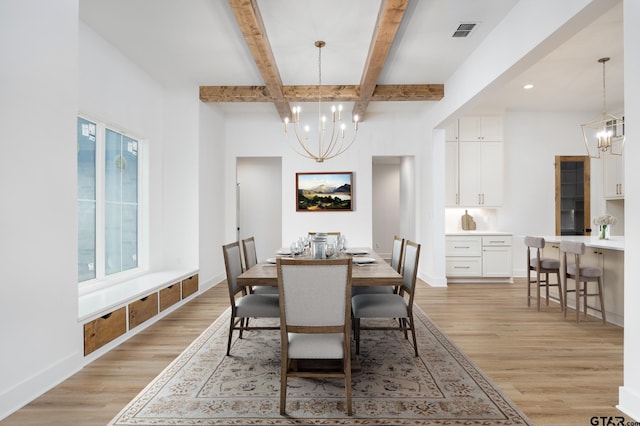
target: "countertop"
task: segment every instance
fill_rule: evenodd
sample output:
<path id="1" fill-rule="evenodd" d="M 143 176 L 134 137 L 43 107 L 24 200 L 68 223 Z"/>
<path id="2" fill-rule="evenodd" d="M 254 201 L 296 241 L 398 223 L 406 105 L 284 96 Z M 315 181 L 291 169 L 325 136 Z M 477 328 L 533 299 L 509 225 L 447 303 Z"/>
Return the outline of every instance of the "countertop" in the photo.
<path id="1" fill-rule="evenodd" d="M 496 235 L 501 235 L 508 236 L 513 234 L 508 232 L 492 231 L 485 231 L 473 230 L 469 231 L 459 230 L 461 231 L 446 232 L 445 235 L 448 236 L 468 236 L 473 235 L 473 236 Z"/>
<path id="2" fill-rule="evenodd" d="M 559 243 L 562 241 L 583 242 L 588 247 L 613 250 L 624 251 L 624 236 L 611 236 L 610 239 L 602 240 L 595 236 L 544 236 L 545 241 L 548 243 Z"/>

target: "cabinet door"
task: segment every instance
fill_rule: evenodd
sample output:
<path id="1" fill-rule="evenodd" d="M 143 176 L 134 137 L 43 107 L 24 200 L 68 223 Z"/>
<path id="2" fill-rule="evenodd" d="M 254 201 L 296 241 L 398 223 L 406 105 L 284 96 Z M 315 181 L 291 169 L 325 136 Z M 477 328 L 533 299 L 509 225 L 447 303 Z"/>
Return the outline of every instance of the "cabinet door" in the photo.
<path id="1" fill-rule="evenodd" d="M 487 116 L 481 118 L 481 136 L 483 141 L 503 141 L 503 122 L 502 117 L 496 116 Z"/>
<path id="2" fill-rule="evenodd" d="M 481 131 L 481 117 L 464 117 L 459 119 L 459 141 L 480 141 L 482 136 Z"/>
<path id="3" fill-rule="evenodd" d="M 456 143 L 459 139 L 458 122 L 458 120 L 455 120 L 455 121 L 448 125 L 445 129 L 445 141 L 449 142 L 452 141 L 456 141 Z"/>
<path id="4" fill-rule="evenodd" d="M 608 154 L 610 153 L 604 153 L 604 195 L 605 199 L 624 199 L 624 160 L 623 156 Z"/>
<path id="5" fill-rule="evenodd" d="M 445 145 L 446 150 L 445 153 L 446 158 L 445 171 L 445 207 L 453 207 L 457 206 L 459 202 L 458 195 L 459 190 L 458 173 L 458 143 L 457 142 L 446 142 Z"/>
<path id="6" fill-rule="evenodd" d="M 502 117 L 498 116 L 486 116 L 478 117 L 471 116 L 467 117 L 464 117 L 459 120 L 459 140 L 464 141 L 503 141 L 503 126 Z"/>
<path id="7" fill-rule="evenodd" d="M 502 205 L 503 181 L 503 155 L 502 142 L 460 142 L 458 155 L 459 159 L 459 206 L 478 206 L 493 207 Z"/>
<path id="8" fill-rule="evenodd" d="M 503 169 L 504 165 L 503 158 L 503 149 L 502 142 L 481 142 L 480 167 L 480 179 L 481 189 L 480 194 L 481 205 L 487 207 L 501 206 L 503 197 Z"/>
<path id="9" fill-rule="evenodd" d="M 483 277 L 512 277 L 512 250 L 511 246 L 506 246 L 502 247 L 498 246 L 493 246 L 489 247 L 484 247 L 482 259 L 483 267 Z"/>
<path id="10" fill-rule="evenodd" d="M 481 149 L 481 143 L 477 142 L 460 142 L 458 155 L 459 161 L 459 206 L 481 206 L 480 172 L 480 163 L 479 161 Z"/>

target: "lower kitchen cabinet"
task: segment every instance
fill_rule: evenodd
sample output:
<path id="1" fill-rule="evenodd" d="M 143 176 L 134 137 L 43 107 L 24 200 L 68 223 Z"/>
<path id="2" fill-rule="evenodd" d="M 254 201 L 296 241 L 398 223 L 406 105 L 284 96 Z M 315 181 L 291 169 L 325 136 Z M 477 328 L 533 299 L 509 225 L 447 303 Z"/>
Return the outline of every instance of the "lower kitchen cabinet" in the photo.
<path id="1" fill-rule="evenodd" d="M 512 236 L 508 234 L 483 234 L 461 235 L 446 235 L 446 276 L 453 282 L 457 280 L 464 281 L 485 281 L 489 279 L 512 280 Z"/>

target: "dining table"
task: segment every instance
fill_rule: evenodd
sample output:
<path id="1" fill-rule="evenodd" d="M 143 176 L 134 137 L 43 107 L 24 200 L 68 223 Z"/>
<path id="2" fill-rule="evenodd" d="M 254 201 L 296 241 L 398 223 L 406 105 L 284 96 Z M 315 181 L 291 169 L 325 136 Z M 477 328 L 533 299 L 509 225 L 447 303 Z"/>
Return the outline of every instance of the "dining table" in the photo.
<path id="1" fill-rule="evenodd" d="M 335 258 L 345 257 L 351 257 L 354 264 L 352 268 L 352 286 L 397 286 L 402 284 L 402 276 L 395 270 L 377 253 L 369 248 L 351 248 L 333 257 Z M 297 259 L 312 259 L 312 257 L 303 255 L 297 256 L 291 256 L 288 249 L 281 249 L 274 257 L 263 260 L 241 274 L 237 279 L 238 286 L 268 286 L 277 287 L 277 273 L 275 259 L 279 256 Z"/>

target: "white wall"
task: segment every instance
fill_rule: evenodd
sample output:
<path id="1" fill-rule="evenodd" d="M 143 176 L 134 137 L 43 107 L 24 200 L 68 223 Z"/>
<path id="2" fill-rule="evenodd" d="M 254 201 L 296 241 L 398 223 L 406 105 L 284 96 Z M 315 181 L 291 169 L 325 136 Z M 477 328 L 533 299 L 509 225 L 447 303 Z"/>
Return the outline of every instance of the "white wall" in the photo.
<path id="1" fill-rule="evenodd" d="M 624 334 L 624 386 L 620 387 L 618 408 L 631 416 L 636 420 L 640 420 L 640 365 L 637 361 L 640 347 L 640 288 L 635 278 L 635 263 L 640 257 L 640 224 L 634 218 L 640 216 L 640 167 L 634 167 L 640 160 L 640 88 L 640 81 L 637 77 L 640 73 L 640 52 L 637 48 L 637 42 L 640 38 L 640 28 L 636 24 L 640 18 L 640 3 L 635 0 L 624 0 L 624 34 L 625 56 L 624 60 L 625 114 L 625 126 L 626 140 L 630 143 L 625 143 L 625 216 L 627 220 L 625 224 L 625 243 Z"/>
<path id="2" fill-rule="evenodd" d="M 199 281 L 202 288 L 208 288 L 224 279 L 224 265 L 221 246 L 229 241 L 225 240 L 224 226 L 225 178 L 225 129 L 224 116 L 214 104 L 199 103 L 199 119 L 200 141 L 198 165 L 199 173 L 199 234 L 198 238 L 199 252 Z"/>
<path id="3" fill-rule="evenodd" d="M 197 268 L 199 264 L 199 174 L 199 88 L 194 87 L 166 89 L 164 93 L 163 140 L 162 175 L 163 203 L 161 209 L 149 211 L 151 215 L 162 213 L 162 229 L 164 233 L 163 255 L 159 267 L 169 269 Z"/>
<path id="4" fill-rule="evenodd" d="M 515 276 L 526 276 L 526 251 L 524 243 L 524 235 L 555 235 L 555 155 L 587 155 L 579 125 L 590 119 L 597 111 L 589 113 L 519 112 L 509 112 L 505 115 L 504 124 L 505 194 L 503 206 L 496 210 L 496 229 L 512 232 L 514 236 L 513 245 L 513 264 Z M 591 160 L 591 217 L 604 213 L 602 165 L 602 160 Z"/>
<path id="5" fill-rule="evenodd" d="M 371 115 L 360 127 L 358 138 L 350 150 L 338 157 L 319 164 L 295 154 L 287 143 L 281 122 L 272 114 L 250 114 L 226 117 L 225 186 L 225 237 L 227 241 L 235 241 L 235 165 L 237 157 L 259 157 L 278 156 L 282 158 L 282 245 L 286 246 L 311 230 L 337 230 L 346 234 L 350 246 L 372 246 L 372 157 L 385 155 L 412 156 L 417 154 L 421 140 L 419 117 L 405 113 L 401 114 Z M 316 171 L 338 172 L 345 171 L 354 171 L 354 212 L 295 212 L 295 172 L 312 172 Z"/>
<path id="6" fill-rule="evenodd" d="M 282 174 L 281 159 L 277 157 L 239 157 L 237 161 L 237 176 L 236 181 L 238 185 L 239 197 L 239 210 L 238 214 L 239 240 L 253 236 L 255 240 L 256 251 L 259 261 L 272 256 L 279 248 L 289 246 L 282 243 L 282 204 L 281 200 L 282 188 Z"/>
<path id="7" fill-rule="evenodd" d="M 0 419 L 79 369 L 82 356 L 81 329 L 77 322 L 76 157 L 78 6 L 77 0 L 47 1 L 3 0 L 0 5 L 0 127 L 2 134 L 0 141 L 0 181 L 2 197 L 0 212 L 0 270 L 3 274 L 0 289 Z"/>
<path id="8" fill-rule="evenodd" d="M 373 223 L 372 229 L 373 241 L 373 248 L 380 254 L 387 257 L 391 256 L 394 235 L 400 235 L 400 166 L 399 161 L 395 163 L 381 163 L 374 161 L 373 168 L 372 182 L 373 192 L 372 201 Z"/>

